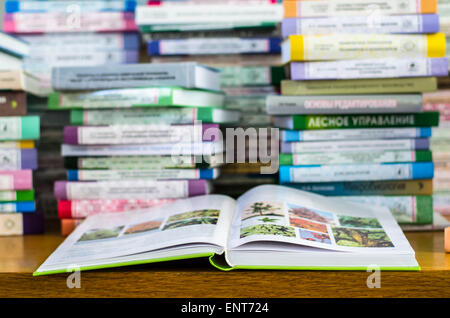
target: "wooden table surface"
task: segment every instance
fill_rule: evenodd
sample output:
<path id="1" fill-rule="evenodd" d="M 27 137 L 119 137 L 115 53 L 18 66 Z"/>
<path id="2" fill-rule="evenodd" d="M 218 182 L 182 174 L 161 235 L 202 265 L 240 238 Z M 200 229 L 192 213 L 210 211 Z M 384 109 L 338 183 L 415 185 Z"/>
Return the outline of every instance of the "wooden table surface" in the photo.
<path id="1" fill-rule="evenodd" d="M 81 273 L 81 289 L 69 289 L 66 284 L 67 275 L 32 277 L 32 273 L 64 239 L 56 233 L 35 236 L 0 238 L 0 297 L 153 297 L 157 298 L 224 297 L 252 298 L 287 297 L 450 297 L 450 254 L 444 254 L 443 232 L 408 233 L 407 237 L 415 250 L 417 259 L 422 268 L 422 272 L 381 272 L 381 289 L 369 289 L 365 283 L 370 273 L 350 271 L 240 271 L 222 272 L 213 268 L 206 260 L 183 261 L 168 263 L 153 264 L 108 270 L 100 270 Z"/>

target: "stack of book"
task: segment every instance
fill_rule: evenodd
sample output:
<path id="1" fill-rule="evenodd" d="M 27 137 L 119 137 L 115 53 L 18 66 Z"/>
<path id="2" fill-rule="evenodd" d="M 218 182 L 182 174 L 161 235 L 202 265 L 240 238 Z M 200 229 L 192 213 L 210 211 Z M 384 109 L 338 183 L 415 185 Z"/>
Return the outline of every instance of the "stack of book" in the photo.
<path id="1" fill-rule="evenodd" d="M 68 181 L 57 181 L 53 189 L 58 202 L 58 211 L 65 232 L 77 223 L 76 219 L 98 213 L 127 211 L 164 203 L 175 199 L 204 194 L 211 192 L 210 180 L 218 176 L 217 166 L 223 161 L 223 141 L 220 135 L 219 124 L 238 122 L 240 113 L 223 110 L 224 94 L 220 90 L 220 76 L 217 70 L 194 63 L 167 63 L 163 64 L 141 64 L 92 67 L 73 67 L 57 68 L 53 69 L 52 84 L 55 91 L 49 98 L 49 109 L 71 109 L 70 125 L 64 128 L 64 142 L 62 152 L 68 172 Z"/>
<path id="2" fill-rule="evenodd" d="M 51 68 L 66 66 L 88 66 L 108 64 L 138 63 L 140 40 L 134 20 L 135 0 L 88 1 L 5 1 L 4 30 L 15 35 L 28 42 L 30 47 L 30 53 L 24 60 L 25 69 L 37 76 L 50 87 Z M 28 100 L 29 114 L 39 116 L 41 120 L 41 138 L 36 146 L 39 150 L 39 168 L 36 172 L 35 179 L 39 192 L 36 198 L 36 205 L 45 213 L 45 217 L 52 219 L 57 218 L 56 202 L 53 193 L 53 182 L 65 176 L 63 161 L 60 155 L 60 148 L 63 141 L 62 131 L 64 126 L 69 124 L 69 111 L 52 112 L 47 110 L 47 99 L 31 96 Z"/>
<path id="3" fill-rule="evenodd" d="M 51 74 L 51 68 L 61 66 L 86 66 L 104 64 L 138 63 L 140 42 L 136 24 L 134 20 L 135 0 L 65 1 L 28 1 L 6 0 L 5 5 L 5 13 L 3 21 L 3 28 L 4 32 L 16 34 L 30 44 L 30 54 L 25 60 L 25 67 L 34 73 L 49 78 Z"/>
<path id="4" fill-rule="evenodd" d="M 285 1 L 285 18 L 282 23 L 284 41 L 282 45 L 282 58 L 289 72 L 290 80 L 282 81 L 281 88 L 282 96 L 269 96 L 268 101 L 268 113 L 274 116 L 275 126 L 286 129 L 281 133 L 280 182 L 305 190 L 336 196 L 344 196 L 350 200 L 389 207 L 400 224 L 431 224 L 433 220 L 432 187 L 434 167 L 429 146 L 432 126 L 438 126 L 439 112 L 424 112 L 422 108 L 422 93 L 435 91 L 437 87 L 436 76 L 448 76 L 448 62 L 445 56 L 445 35 L 439 32 L 439 20 L 436 1 L 365 1 L 320 1 Z M 378 4 L 375 17 L 370 9 L 373 4 Z"/>
<path id="5" fill-rule="evenodd" d="M 265 111 L 265 96 L 279 92 L 280 69 L 275 66 L 280 64 L 280 23 L 282 16 L 282 7 L 277 1 L 267 0 L 222 0 L 216 1 L 188 0 L 186 1 L 168 1 L 150 2 L 146 5 L 139 5 L 136 10 L 136 20 L 147 46 L 148 53 L 152 62 L 196 61 L 206 65 L 220 68 L 222 77 L 223 89 L 227 96 L 225 103 L 227 109 L 238 110 L 242 112 L 241 122 L 235 126 L 246 129 L 250 127 L 271 127 L 271 122 Z M 229 164 L 222 168 L 222 176 L 213 183 L 219 191 L 236 197 L 255 185 L 263 183 L 276 183 L 276 177 L 259 175 L 261 162 L 250 163 L 247 146 L 245 162 L 238 163 L 236 159 L 228 161 Z M 235 148 L 228 153 L 236 152 Z"/>
<path id="6" fill-rule="evenodd" d="M 36 78 L 22 70 L 22 61 L 29 51 L 28 45 L 21 40 L 0 32 L 0 82 L 0 236 L 31 234 L 43 232 L 43 221 L 42 214 L 36 208 L 34 200 L 33 179 L 33 170 L 37 170 L 37 151 L 34 145 L 34 141 L 40 138 L 40 121 L 38 116 L 27 116 L 27 93 L 39 91 L 38 82 Z M 16 64 L 2 61 L 18 61 Z"/>

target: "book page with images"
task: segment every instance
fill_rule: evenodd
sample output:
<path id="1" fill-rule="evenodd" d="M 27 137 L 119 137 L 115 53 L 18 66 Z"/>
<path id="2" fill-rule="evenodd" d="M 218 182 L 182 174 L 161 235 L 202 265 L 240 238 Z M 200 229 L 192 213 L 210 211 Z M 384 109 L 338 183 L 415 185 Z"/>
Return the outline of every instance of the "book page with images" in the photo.
<path id="1" fill-rule="evenodd" d="M 306 192 L 283 186 L 263 185 L 248 191 L 237 200 L 236 213 L 230 231 L 230 237 L 227 249 L 241 249 L 266 250 L 294 251 L 304 247 L 311 247 L 337 251 L 342 251 L 368 253 L 414 253 L 400 228 L 388 209 L 362 205 Z"/>
<path id="2" fill-rule="evenodd" d="M 111 214 L 101 214 L 88 217 L 57 249 L 44 263 L 37 271 L 43 271 L 54 270 L 62 268 L 68 264 L 82 264 L 88 262 L 91 266 L 96 265 L 93 261 L 98 260 L 98 265 L 103 264 L 102 260 L 117 258 L 123 260 L 129 255 L 159 250 L 165 248 L 199 246 L 207 244 L 220 247 L 223 252 L 228 237 L 228 233 L 235 209 L 235 200 L 229 197 L 221 195 L 209 195 L 180 200 L 173 203 L 139 211 Z"/>

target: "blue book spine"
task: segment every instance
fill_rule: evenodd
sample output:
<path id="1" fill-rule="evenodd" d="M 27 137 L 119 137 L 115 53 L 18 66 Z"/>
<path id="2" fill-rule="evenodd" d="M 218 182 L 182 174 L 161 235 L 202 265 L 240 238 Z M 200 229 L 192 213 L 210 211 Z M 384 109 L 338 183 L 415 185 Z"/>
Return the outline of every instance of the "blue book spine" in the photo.
<path id="1" fill-rule="evenodd" d="M 35 210 L 35 202 L 33 201 L 25 201 L 23 202 L 4 202 L 0 203 L 0 212 L 5 213 L 13 213 L 17 212 L 18 213 L 25 213 L 34 212 Z"/>
<path id="2" fill-rule="evenodd" d="M 79 181 L 78 172 L 78 170 L 67 170 L 67 177 L 68 181 Z"/>
<path id="3" fill-rule="evenodd" d="M 434 164 L 431 162 L 416 162 L 418 163 L 372 164 L 350 165 L 326 165 L 304 166 L 281 166 L 279 174 L 280 176 L 280 183 L 297 183 L 330 182 L 368 181 L 406 180 L 427 179 L 432 179 L 434 175 Z"/>
<path id="4" fill-rule="evenodd" d="M 66 4 L 62 1 L 29 1 L 9 0 L 5 2 L 5 13 L 16 13 L 20 12 L 25 13 L 35 13 L 58 12 L 67 12 L 69 6 L 76 4 L 81 12 L 135 12 L 137 3 L 136 0 L 115 0 L 113 5 L 107 2 L 109 1 L 66 1 Z"/>
<path id="5" fill-rule="evenodd" d="M 206 179 L 211 180 L 216 178 L 215 170 L 213 169 L 199 169 L 200 175 L 200 179 Z"/>
<path id="6" fill-rule="evenodd" d="M 127 51 L 139 51 L 140 46 L 140 42 L 139 33 L 133 32 L 123 33 L 124 40 L 123 43 L 123 49 Z"/>

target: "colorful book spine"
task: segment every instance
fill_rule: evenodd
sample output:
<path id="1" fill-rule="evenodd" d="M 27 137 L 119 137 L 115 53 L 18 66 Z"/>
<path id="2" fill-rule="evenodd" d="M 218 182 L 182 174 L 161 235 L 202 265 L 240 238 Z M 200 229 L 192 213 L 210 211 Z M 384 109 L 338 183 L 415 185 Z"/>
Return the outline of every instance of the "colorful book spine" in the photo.
<path id="1" fill-rule="evenodd" d="M 308 115 L 278 116 L 274 118 L 274 123 L 277 127 L 295 130 L 337 129 L 366 128 L 378 128 L 401 127 L 434 127 L 439 125 L 439 112 L 424 112 L 416 114 L 403 114 L 353 115 Z"/>
<path id="2" fill-rule="evenodd" d="M 138 144 L 183 143 L 192 142 L 213 141 L 214 136 L 207 133 L 219 129 L 219 125 L 215 124 L 204 124 L 202 125 L 177 125 L 173 126 L 167 125 L 131 125 L 127 126 L 123 125 L 113 126 L 92 127 L 80 126 L 68 126 L 64 127 L 64 141 L 66 144 L 79 145 Z"/>
<path id="3" fill-rule="evenodd" d="M 205 180 L 155 181 L 144 181 L 135 180 L 131 181 L 113 181 L 91 182 L 78 182 L 56 181 L 54 187 L 54 194 L 57 200 L 88 200 L 111 199 L 175 199 L 201 195 L 205 195 L 210 193 L 210 184 Z"/>
<path id="4" fill-rule="evenodd" d="M 386 58 L 442 58 L 446 56 L 446 45 L 445 34 L 441 33 L 426 35 L 379 34 L 338 34 L 316 35 L 290 35 L 282 44 L 282 60 L 284 64 L 293 61 L 336 60 Z"/>
<path id="5" fill-rule="evenodd" d="M 8 91 L 0 91 L 0 116 L 25 116 L 27 113 L 27 108 L 26 93 L 22 92 Z"/>
<path id="6" fill-rule="evenodd" d="M 398 223 L 403 224 L 433 224 L 433 200 L 432 196 L 343 196 L 342 199 L 366 205 L 379 206 L 388 208 Z"/>
<path id="7" fill-rule="evenodd" d="M 77 226 L 81 224 L 84 220 L 85 219 L 62 219 L 60 220 L 61 224 L 61 236 L 65 236 L 64 237 L 69 235 L 74 231 Z"/>
<path id="8" fill-rule="evenodd" d="M 281 131 L 281 141 L 288 142 L 298 142 L 321 141 L 344 140 L 362 140 L 385 139 L 427 138 L 432 137 L 432 129 L 428 127 L 429 128 L 383 128 L 361 129 L 341 129 L 298 131 L 289 130 L 289 131 Z"/>
<path id="9" fill-rule="evenodd" d="M 400 94 L 392 95 L 384 94 L 382 95 L 349 95 L 341 96 L 337 95 L 323 96 L 293 96 L 271 95 L 267 96 L 267 113 L 273 115 L 290 115 L 297 114 L 301 115 L 316 114 L 325 114 L 329 115 L 336 114 L 340 115 L 347 114 L 393 113 L 418 113 L 423 111 L 422 107 L 423 103 L 421 94 Z"/>
<path id="10" fill-rule="evenodd" d="M 111 63 L 112 64 L 118 64 L 137 63 L 139 59 L 139 50 L 125 51 L 120 50 L 111 52 L 93 52 L 85 51 L 81 54 L 75 50 L 71 51 L 55 52 L 50 55 L 48 51 L 35 52 L 32 56 L 25 58 L 23 66 L 31 71 L 35 71 L 37 72 L 43 70 L 45 65 L 51 65 L 55 67 L 70 66 L 93 66 Z"/>
<path id="11" fill-rule="evenodd" d="M 429 92 L 433 92 L 438 89 L 436 77 L 417 77 L 415 78 L 396 78 L 374 79 L 363 79 L 343 80 L 299 81 L 283 80 L 281 83 L 281 91 L 282 95 L 290 96 L 307 95 L 341 95 L 356 94 L 360 95 L 365 94 L 409 94 Z"/>
<path id="12" fill-rule="evenodd" d="M 39 139 L 40 133 L 40 118 L 37 116 L 28 116 L 26 117 L 0 117 L 0 125 L 1 129 L 0 136 L 0 140 L 32 140 Z"/>
<path id="13" fill-rule="evenodd" d="M 156 40 L 148 42 L 147 52 L 151 56 L 191 55 L 208 55 L 231 54 L 252 54 L 281 53 L 281 38 L 193 38 L 191 39 L 172 39 Z"/>
<path id="14" fill-rule="evenodd" d="M 27 190 L 33 188 L 32 179 L 32 170 L 18 170 L 16 171 L 0 171 L 0 190 Z"/>
<path id="15" fill-rule="evenodd" d="M 125 109 L 91 110 L 80 110 L 76 109 L 71 111 L 70 121 L 72 125 L 98 126 L 115 125 L 153 125 L 157 124 L 161 125 L 186 124 L 192 124 L 196 121 L 201 121 L 205 123 L 238 123 L 240 116 L 239 112 L 205 107 L 206 108 L 147 108 Z"/>
<path id="16" fill-rule="evenodd" d="M 436 33 L 440 31 L 439 18 L 438 14 L 427 14 L 425 15 L 395 15 L 391 16 L 387 15 L 381 15 L 371 20 L 364 16 L 342 17 L 335 16 L 331 17 L 303 18 L 285 18 L 282 22 L 282 33 L 283 39 L 292 35 L 343 33 L 368 34 L 372 33 L 379 34 L 416 34 L 423 33 L 425 34 Z"/>
<path id="17" fill-rule="evenodd" d="M 305 142 L 281 142 L 281 153 L 305 153 L 328 152 L 366 151 L 378 151 L 411 150 L 426 150 L 430 149 L 430 144 L 429 139 L 391 139 L 369 140 L 352 140 Z"/>
<path id="18" fill-rule="evenodd" d="M 44 228 L 44 219 L 41 211 L 37 211 L 34 213 L 0 213 L 0 236 L 26 235 L 27 234 L 39 234 L 43 232 Z"/>
<path id="19" fill-rule="evenodd" d="M 25 13 L 17 12 L 15 13 L 8 13 L 4 15 L 3 24 L 3 31 L 9 33 L 31 34 L 40 33 L 65 32 L 130 32 L 139 30 L 134 20 L 134 14 L 129 12 L 109 12 L 81 13 L 78 19 L 74 20 L 70 13 L 65 12 L 47 13 Z"/>
<path id="20" fill-rule="evenodd" d="M 136 32 L 130 32 L 124 33 L 120 32 L 104 33 L 85 33 L 56 33 L 32 35 L 21 35 L 21 38 L 30 44 L 33 48 L 33 53 L 37 51 L 42 51 L 47 52 L 55 47 L 58 47 L 58 51 L 65 52 L 70 52 L 76 50 L 83 50 L 83 53 L 94 51 L 95 52 L 124 50 L 127 51 L 138 51 L 140 47 L 140 43 L 139 34 Z"/>
<path id="21" fill-rule="evenodd" d="M 281 80 L 286 79 L 285 70 L 283 67 L 269 66 L 229 66 L 225 67 L 220 67 L 219 69 L 221 73 L 221 86 L 226 87 L 254 86 L 255 85 L 280 85 Z"/>
<path id="22" fill-rule="evenodd" d="M 23 141 L 0 141 L 0 149 L 31 149 L 35 148 L 35 144 L 34 141 L 30 140 L 27 140 Z"/>
<path id="23" fill-rule="evenodd" d="M 208 158 L 209 163 L 203 158 L 197 158 L 193 156 L 179 156 L 173 155 L 171 156 L 147 156 L 133 157 L 129 156 L 117 157 L 68 157 L 64 158 L 64 165 L 66 169 L 79 169 L 110 170 L 126 170 L 165 169 L 184 169 L 205 168 L 215 164 L 214 158 Z"/>
<path id="24" fill-rule="evenodd" d="M 29 13 L 46 12 L 66 12 L 71 8 L 76 7 L 79 12 L 101 12 L 105 11 L 112 12 L 134 12 L 136 5 L 136 1 L 132 0 L 104 1 L 62 1 L 64 2 L 56 1 L 30 1 L 8 0 L 5 3 L 5 12 L 8 13 L 25 12 Z"/>
<path id="25" fill-rule="evenodd" d="M 334 152 L 326 152 L 306 153 L 284 154 L 280 154 L 279 159 L 279 164 L 282 166 L 306 166 L 315 165 L 364 164 L 395 163 L 414 162 L 428 162 L 433 161 L 432 154 L 430 151 L 393 151 L 389 150 L 373 151 L 361 150 L 363 151 L 352 151 Z"/>
<path id="26" fill-rule="evenodd" d="M 140 156 L 159 155 L 163 156 L 167 155 L 171 155 L 175 153 L 178 155 L 209 155 L 221 153 L 224 151 L 223 142 L 204 142 L 200 143 L 185 143 L 175 144 L 171 143 L 165 144 L 157 144 L 121 145 L 110 145 L 106 146 L 96 145 L 74 145 L 62 144 L 62 156 L 76 157 L 89 156 Z"/>
<path id="27" fill-rule="evenodd" d="M 421 77 L 433 77 L 431 76 L 441 77 L 448 76 L 448 58 L 428 58 L 394 59 L 388 58 L 386 59 L 354 60 L 348 60 L 321 62 L 294 62 L 290 63 L 290 79 L 303 81 L 310 80 L 332 80 L 388 78 Z"/>
<path id="28" fill-rule="evenodd" d="M 345 165 L 285 166 L 280 167 L 280 183 L 329 182 L 370 181 L 393 180 L 405 180 L 432 179 L 434 175 L 434 166 L 432 162 L 414 162 L 416 163 L 392 164 L 394 163 L 384 164 L 377 164 Z"/>
<path id="29" fill-rule="evenodd" d="M 174 199 L 150 199 L 146 200 L 136 199 L 124 199 L 122 200 L 71 200 L 73 201 L 62 200 L 58 202 L 58 217 L 61 219 L 83 219 L 89 216 L 97 214 L 125 212 L 149 208 L 174 202 Z"/>
<path id="30" fill-rule="evenodd" d="M 222 107 L 225 96 L 221 93 L 190 90 L 174 87 L 170 88 L 138 88 L 106 90 L 99 92 L 82 92 L 78 93 L 64 92 L 52 93 L 49 95 L 48 104 L 49 109 L 96 108 L 112 108 L 145 107 L 180 106 L 193 107 Z M 176 98 L 181 95 L 185 97 L 181 102 Z"/>
<path id="31" fill-rule="evenodd" d="M 379 15 L 393 15 L 416 14 L 428 14 L 437 12 L 437 0 L 359 0 L 350 2 L 345 0 L 311 1 L 302 1 L 283 1 L 284 17 L 300 17 L 305 18 L 309 17 L 344 16 L 368 16 L 375 12 Z"/>
<path id="32" fill-rule="evenodd" d="M 396 180 L 394 181 L 369 181 L 347 182 L 303 183 L 288 183 L 284 185 L 301 190 L 312 192 L 323 195 L 330 196 L 348 196 L 381 195 L 394 195 L 398 196 L 409 195 L 433 195 L 433 180 Z"/>
<path id="33" fill-rule="evenodd" d="M 4 191 L 0 191 L 0 202 L 21 201 L 19 202 L 26 201 L 34 201 L 35 199 L 34 190 L 24 190 L 14 191 L 2 190 Z"/>
<path id="34" fill-rule="evenodd" d="M 52 74 L 52 86 L 55 91 L 100 90 L 105 90 L 121 88 L 140 87 L 175 87 L 194 88 L 207 89 L 220 91 L 220 76 L 217 76 L 218 71 L 214 69 L 208 68 L 192 62 L 186 62 L 184 63 L 159 63 L 120 65 L 111 65 L 92 67 L 74 67 L 54 68 Z M 207 78 L 207 82 L 201 77 L 205 74 L 211 74 Z"/>
<path id="35" fill-rule="evenodd" d="M 9 148 L 1 149 L 0 147 L 0 170 L 36 170 L 38 161 L 37 156 L 37 149 L 21 149 L 15 148 L 17 149 L 12 148 L 8 149 Z"/>
<path id="36" fill-rule="evenodd" d="M 25 213 L 34 212 L 35 210 L 35 202 L 31 201 L 32 202 L 0 202 L 0 213 Z"/>
<path id="37" fill-rule="evenodd" d="M 146 169 L 144 170 L 67 170 L 67 177 L 68 181 L 100 181 L 123 180 L 143 180 L 141 179 L 150 180 L 196 180 L 200 179 L 211 180 L 216 179 L 219 175 L 219 169 L 166 169 L 152 170 Z"/>

